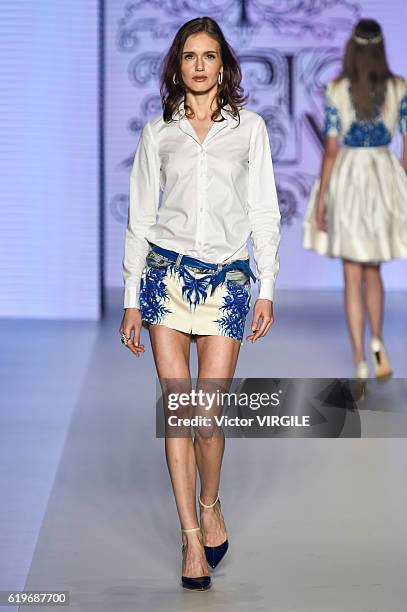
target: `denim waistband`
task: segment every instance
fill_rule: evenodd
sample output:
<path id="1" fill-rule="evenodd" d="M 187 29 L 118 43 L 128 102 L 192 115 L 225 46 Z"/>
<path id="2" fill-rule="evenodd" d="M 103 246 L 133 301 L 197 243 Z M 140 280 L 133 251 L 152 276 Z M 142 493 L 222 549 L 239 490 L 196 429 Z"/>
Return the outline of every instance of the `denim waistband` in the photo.
<path id="1" fill-rule="evenodd" d="M 238 259 L 226 264 L 220 264 L 204 262 L 204 261 L 166 249 L 152 243 L 151 249 L 155 252 L 175 262 L 177 266 L 183 265 L 197 268 L 214 270 L 215 274 L 213 274 L 210 282 L 212 286 L 212 294 L 216 287 L 224 281 L 226 277 L 226 273 L 231 270 L 238 269 L 245 273 L 255 281 L 256 281 L 256 277 L 251 269 L 249 265 L 249 259 Z"/>

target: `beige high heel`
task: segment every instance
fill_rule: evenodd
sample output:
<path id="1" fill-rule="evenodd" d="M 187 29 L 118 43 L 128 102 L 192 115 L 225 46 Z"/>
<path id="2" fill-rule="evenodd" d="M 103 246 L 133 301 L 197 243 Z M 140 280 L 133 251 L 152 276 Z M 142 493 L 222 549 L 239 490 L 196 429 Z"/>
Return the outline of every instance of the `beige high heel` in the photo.
<path id="1" fill-rule="evenodd" d="M 382 381 L 390 378 L 393 374 L 385 348 L 383 343 L 381 339 L 377 337 L 373 336 L 370 341 L 370 349 L 375 369 L 375 374 L 377 379 Z"/>
<path id="2" fill-rule="evenodd" d="M 369 372 L 368 365 L 366 361 L 360 361 L 355 365 L 354 378 L 355 378 L 360 381 L 365 381 L 367 380 L 369 376 Z"/>
<path id="3" fill-rule="evenodd" d="M 354 378 L 356 382 L 355 393 L 354 399 L 363 399 L 366 395 L 368 390 L 368 386 L 369 370 L 368 365 L 366 361 L 363 360 L 356 363 L 354 371 Z"/>
<path id="4" fill-rule="evenodd" d="M 188 577 L 181 575 L 182 584 L 183 588 L 190 590 L 197 591 L 203 591 L 209 589 L 211 585 L 211 578 L 209 575 L 198 577 Z M 201 530 L 200 526 L 196 528 L 188 529 L 180 529 L 184 533 L 189 533 Z M 184 551 L 186 546 L 182 543 L 182 554 Z"/>

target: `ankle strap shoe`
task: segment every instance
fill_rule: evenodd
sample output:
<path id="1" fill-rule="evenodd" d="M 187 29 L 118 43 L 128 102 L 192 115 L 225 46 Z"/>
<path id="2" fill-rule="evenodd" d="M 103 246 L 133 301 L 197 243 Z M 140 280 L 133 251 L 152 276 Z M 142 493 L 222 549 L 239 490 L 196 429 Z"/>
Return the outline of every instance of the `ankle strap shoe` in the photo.
<path id="1" fill-rule="evenodd" d="M 211 585 L 211 579 L 210 575 L 198 577 L 188 577 L 182 575 L 181 580 L 183 588 L 190 590 L 199 591 L 204 591 L 209 589 Z M 180 529 L 184 533 L 189 533 L 197 531 L 200 531 L 200 527 L 189 529 Z M 182 544 L 182 553 L 185 548 L 185 544 Z"/>
<path id="2" fill-rule="evenodd" d="M 215 568 L 219 563 L 225 555 L 229 547 L 228 538 L 223 543 L 217 546 L 213 547 L 208 546 L 204 546 L 205 553 L 207 561 L 211 568 Z M 219 491 L 215 500 L 212 504 L 208 505 L 204 504 L 199 495 L 199 502 L 201 506 L 208 509 L 214 507 L 218 501 L 220 506 Z"/>
<path id="3" fill-rule="evenodd" d="M 370 343 L 370 348 L 371 354 L 375 369 L 375 374 L 377 379 L 382 381 L 390 378 L 393 374 L 389 361 L 386 350 L 382 341 L 379 337 L 372 336 Z"/>

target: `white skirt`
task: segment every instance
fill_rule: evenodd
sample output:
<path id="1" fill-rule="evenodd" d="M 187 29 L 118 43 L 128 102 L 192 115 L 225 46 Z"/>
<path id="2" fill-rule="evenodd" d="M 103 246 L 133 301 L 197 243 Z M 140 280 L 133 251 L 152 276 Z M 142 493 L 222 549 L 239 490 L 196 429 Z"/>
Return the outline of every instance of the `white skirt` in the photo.
<path id="1" fill-rule="evenodd" d="M 250 309 L 251 295 L 250 277 L 242 270 L 229 270 L 223 283 L 217 286 L 212 295 L 210 283 L 214 270 L 201 270 L 182 264 L 177 267 L 174 262 L 150 249 L 147 256 L 140 283 L 140 311 L 143 323 L 147 327 L 151 324 L 159 324 L 193 335 L 215 335 L 226 336 L 239 341 L 243 345 L 245 322 Z"/>
<path id="2" fill-rule="evenodd" d="M 407 175 L 397 157 L 386 147 L 354 147 L 342 146 L 339 152 L 333 168 L 326 196 L 327 216 L 327 232 L 321 232 L 316 225 L 315 215 L 319 189 L 319 178 L 313 185 L 303 223 L 303 247 L 331 257 L 339 257 L 359 262 L 374 263 L 407 257 Z"/>

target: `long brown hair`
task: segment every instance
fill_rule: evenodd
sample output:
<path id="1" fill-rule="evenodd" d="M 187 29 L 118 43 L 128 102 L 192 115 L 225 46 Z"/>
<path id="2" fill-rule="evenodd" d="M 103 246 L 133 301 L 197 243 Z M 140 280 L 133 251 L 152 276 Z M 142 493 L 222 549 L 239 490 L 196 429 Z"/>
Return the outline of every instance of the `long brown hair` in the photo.
<path id="1" fill-rule="evenodd" d="M 347 43 L 344 54 L 342 71 L 336 81 L 346 77 L 350 80 L 352 100 L 358 119 L 365 120 L 374 119 L 384 103 L 386 93 L 387 81 L 394 77 L 389 67 L 386 55 L 383 33 L 379 23 L 370 19 L 362 19 L 356 25 L 350 38 Z"/>
<path id="2" fill-rule="evenodd" d="M 220 115 L 219 122 L 224 120 L 220 112 L 226 105 L 230 105 L 232 115 L 240 120 L 239 108 L 246 103 L 247 98 L 240 84 L 242 75 L 239 63 L 232 49 L 226 40 L 217 22 L 209 17 L 199 17 L 191 20 L 182 25 L 176 34 L 168 52 L 163 61 L 160 84 L 160 90 L 163 108 L 163 117 L 165 122 L 170 122 L 184 94 L 180 67 L 183 48 L 188 37 L 193 34 L 204 32 L 219 43 L 223 67 L 223 75 L 222 84 L 218 86 L 218 90 L 216 99 L 217 107 L 210 118 L 215 122 Z M 185 111 L 189 116 L 193 116 L 193 112 L 190 106 L 185 102 Z M 174 85 L 173 78 L 175 73 L 178 83 Z"/>

